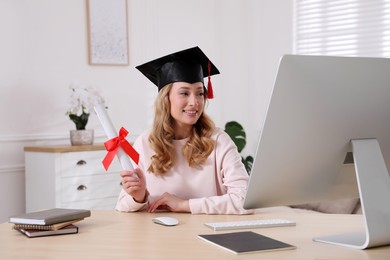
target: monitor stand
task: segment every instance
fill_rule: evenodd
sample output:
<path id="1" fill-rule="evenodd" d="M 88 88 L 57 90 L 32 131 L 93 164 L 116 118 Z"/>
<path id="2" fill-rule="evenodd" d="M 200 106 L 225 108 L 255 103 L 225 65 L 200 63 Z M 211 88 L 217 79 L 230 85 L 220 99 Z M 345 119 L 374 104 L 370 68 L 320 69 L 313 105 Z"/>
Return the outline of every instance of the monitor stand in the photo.
<path id="1" fill-rule="evenodd" d="M 359 249 L 363 249 L 380 246 L 390 245 L 390 205 L 388 201 L 390 198 L 390 179 L 382 153 L 377 140 L 375 139 L 363 139 L 361 140 L 352 140 L 352 150 L 354 158 L 355 168 L 361 203 L 365 226 L 365 232 L 359 233 L 351 233 L 315 238 L 312 240 L 316 241 L 346 246 Z"/>

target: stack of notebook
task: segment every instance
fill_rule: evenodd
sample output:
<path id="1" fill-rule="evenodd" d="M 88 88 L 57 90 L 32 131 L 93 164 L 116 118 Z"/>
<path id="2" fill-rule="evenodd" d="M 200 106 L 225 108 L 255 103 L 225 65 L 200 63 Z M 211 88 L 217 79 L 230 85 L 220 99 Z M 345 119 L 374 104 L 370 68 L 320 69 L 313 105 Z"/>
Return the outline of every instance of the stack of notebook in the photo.
<path id="1" fill-rule="evenodd" d="M 55 235 L 69 234 L 73 234 L 78 233 L 78 227 L 74 223 L 78 222 L 91 215 L 90 210 L 78 209 L 72 209 L 54 208 L 51 209 L 33 212 L 11 217 L 10 218 L 9 222 L 14 224 L 13 228 L 20 232 L 28 237 L 37 237 Z"/>

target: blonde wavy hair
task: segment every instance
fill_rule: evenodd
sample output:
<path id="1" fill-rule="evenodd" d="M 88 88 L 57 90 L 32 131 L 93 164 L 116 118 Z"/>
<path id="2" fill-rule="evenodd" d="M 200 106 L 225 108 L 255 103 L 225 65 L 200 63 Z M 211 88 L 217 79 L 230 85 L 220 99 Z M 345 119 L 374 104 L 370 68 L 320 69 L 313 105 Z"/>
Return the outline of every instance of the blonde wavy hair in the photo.
<path id="1" fill-rule="evenodd" d="M 172 143 L 174 139 L 173 119 L 171 116 L 169 94 L 173 84 L 169 84 L 160 90 L 155 103 L 155 114 L 153 126 L 151 133 L 149 137 L 149 142 L 152 148 L 155 152 L 151 159 L 151 164 L 147 170 L 155 175 L 164 174 L 174 165 L 174 147 Z M 183 149 L 183 153 L 190 167 L 199 167 L 204 163 L 213 150 L 215 145 L 215 141 L 211 137 L 215 129 L 215 124 L 207 114 L 203 111 L 202 115 L 194 125 L 189 139 Z M 205 102 L 207 98 L 205 94 Z"/>

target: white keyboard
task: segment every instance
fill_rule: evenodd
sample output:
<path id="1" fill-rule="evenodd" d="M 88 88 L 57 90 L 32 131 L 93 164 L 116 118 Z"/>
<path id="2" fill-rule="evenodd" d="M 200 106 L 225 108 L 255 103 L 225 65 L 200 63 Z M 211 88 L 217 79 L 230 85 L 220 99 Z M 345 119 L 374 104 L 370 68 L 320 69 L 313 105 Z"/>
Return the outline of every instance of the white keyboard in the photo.
<path id="1" fill-rule="evenodd" d="M 259 219 L 255 220 L 234 221 L 230 222 L 219 222 L 205 223 L 206 226 L 216 231 L 221 230 L 245 229 L 272 227 L 294 226 L 297 224 L 293 221 L 292 221 L 284 219 Z"/>

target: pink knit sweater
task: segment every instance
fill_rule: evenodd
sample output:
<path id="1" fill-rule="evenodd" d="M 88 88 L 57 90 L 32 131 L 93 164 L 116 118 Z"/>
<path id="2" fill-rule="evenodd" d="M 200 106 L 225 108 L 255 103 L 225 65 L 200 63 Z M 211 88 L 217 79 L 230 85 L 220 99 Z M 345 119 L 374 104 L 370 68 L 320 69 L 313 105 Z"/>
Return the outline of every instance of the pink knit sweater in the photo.
<path id="1" fill-rule="evenodd" d="M 208 158 L 205 164 L 197 168 L 190 168 L 182 153 L 182 148 L 188 139 L 178 140 L 172 141 L 176 149 L 174 166 L 164 176 L 156 176 L 146 171 L 150 164 L 150 159 L 154 152 L 150 147 L 148 142 L 149 130 L 139 136 L 134 144 L 134 147 L 140 155 L 140 160 L 138 166 L 145 174 L 147 189 L 149 193 L 148 202 L 144 203 L 138 203 L 122 189 L 117 202 L 116 209 L 119 211 L 129 212 L 136 211 L 147 208 L 149 203 L 153 201 L 165 192 L 175 195 L 180 198 L 189 200 L 190 209 L 192 214 L 248 214 L 254 211 L 243 210 L 243 201 L 246 193 L 247 183 L 249 178 L 236 147 L 230 137 L 222 129 L 217 129 L 212 137 L 216 141 L 216 145 L 213 151 Z"/>

